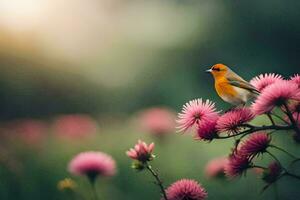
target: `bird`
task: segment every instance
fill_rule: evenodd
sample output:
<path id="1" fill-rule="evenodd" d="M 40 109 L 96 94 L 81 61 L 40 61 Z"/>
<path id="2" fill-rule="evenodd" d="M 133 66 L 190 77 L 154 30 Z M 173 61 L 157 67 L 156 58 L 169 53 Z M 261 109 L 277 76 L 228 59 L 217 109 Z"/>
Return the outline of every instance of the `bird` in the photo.
<path id="1" fill-rule="evenodd" d="M 227 66 L 223 64 L 214 64 L 210 69 L 206 70 L 206 72 L 211 73 L 213 76 L 215 83 L 215 89 L 218 95 L 226 102 L 234 106 L 235 107 L 245 106 L 247 102 L 255 97 L 260 93 L 255 87 L 238 75 Z"/>

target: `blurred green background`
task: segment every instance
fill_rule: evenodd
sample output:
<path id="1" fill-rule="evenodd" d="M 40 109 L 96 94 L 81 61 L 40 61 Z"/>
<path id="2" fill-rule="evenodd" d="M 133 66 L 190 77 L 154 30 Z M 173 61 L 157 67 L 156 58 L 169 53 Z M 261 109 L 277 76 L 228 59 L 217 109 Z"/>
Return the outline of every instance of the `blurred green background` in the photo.
<path id="1" fill-rule="evenodd" d="M 130 161 L 123 153 L 133 145 L 139 137 L 149 142 L 154 139 L 136 128 L 135 120 L 137 112 L 148 107 L 163 106 L 179 111 L 183 103 L 194 98 L 208 98 L 216 102 L 219 109 L 226 110 L 229 106 L 221 101 L 214 91 L 212 77 L 203 72 L 215 63 L 225 63 L 247 80 L 260 73 L 271 72 L 279 73 L 287 77 L 299 72 L 300 34 L 300 2 L 296 0 L 286 1 L 275 0 L 257 1 L 240 1 L 194 0 L 177 1 L 173 0 L 91 0 L 87 1 L 75 0 L 0 0 L 0 113 L 1 127 L 0 158 L 0 199 L 67 199 L 56 187 L 56 182 L 67 176 L 66 166 L 71 157 L 83 150 L 99 150 L 112 154 L 117 160 L 119 172 L 117 177 L 99 182 L 99 194 L 103 194 L 103 199 L 159 199 L 155 186 L 151 184 L 151 178 L 141 173 L 135 173 L 130 168 Z M 185 137 L 175 133 L 162 143 L 158 142 L 156 152 L 158 158 L 156 162 L 167 185 L 180 178 L 194 178 L 202 183 L 209 193 L 209 199 L 275 199 L 275 188 L 270 188 L 265 194 L 259 195 L 262 184 L 252 175 L 233 182 L 206 180 L 203 174 L 203 167 L 208 160 L 216 156 L 226 155 L 230 150 L 230 141 L 219 141 L 209 144 L 193 141 L 191 137 Z M 52 124 L 58 115 L 76 113 L 85 114 L 92 117 L 99 127 L 97 134 L 86 140 L 78 141 L 62 140 L 53 136 Z M 45 137 L 39 145 L 25 144 L 12 137 L 21 120 L 41 120 L 45 125 Z M 276 186 L 280 199 L 297 199 L 300 194 L 298 190 L 300 183 L 284 179 Z M 280 137 L 275 141 L 284 146 L 290 145 L 291 151 L 298 152 L 297 146 L 293 146 L 290 138 Z M 89 188 L 83 179 L 78 178 L 82 191 L 88 194 Z"/>

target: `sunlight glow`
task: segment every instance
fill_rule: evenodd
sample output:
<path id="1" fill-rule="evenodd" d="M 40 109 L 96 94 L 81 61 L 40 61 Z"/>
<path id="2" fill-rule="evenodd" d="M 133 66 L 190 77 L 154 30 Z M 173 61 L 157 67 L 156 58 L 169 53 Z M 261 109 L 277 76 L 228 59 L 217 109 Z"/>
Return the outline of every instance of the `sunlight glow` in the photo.
<path id="1" fill-rule="evenodd" d="M 46 7 L 47 7 L 47 1 L 45 0 L 1 0 L 0 3 L 0 25 L 4 26 L 15 31 L 23 30 L 27 30 L 30 29 L 36 25 L 42 17 Z"/>

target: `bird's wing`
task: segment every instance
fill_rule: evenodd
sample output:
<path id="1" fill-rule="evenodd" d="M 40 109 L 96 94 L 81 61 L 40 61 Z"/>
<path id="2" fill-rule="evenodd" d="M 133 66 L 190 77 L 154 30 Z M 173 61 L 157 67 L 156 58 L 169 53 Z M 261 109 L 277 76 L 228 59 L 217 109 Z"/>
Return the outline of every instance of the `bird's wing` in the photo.
<path id="1" fill-rule="evenodd" d="M 260 92 L 252 85 L 237 75 L 233 76 L 231 76 L 227 77 L 227 78 L 229 82 L 229 84 L 233 85 L 233 86 L 245 89 L 251 92 L 252 93 L 257 94 L 257 96 Z"/>

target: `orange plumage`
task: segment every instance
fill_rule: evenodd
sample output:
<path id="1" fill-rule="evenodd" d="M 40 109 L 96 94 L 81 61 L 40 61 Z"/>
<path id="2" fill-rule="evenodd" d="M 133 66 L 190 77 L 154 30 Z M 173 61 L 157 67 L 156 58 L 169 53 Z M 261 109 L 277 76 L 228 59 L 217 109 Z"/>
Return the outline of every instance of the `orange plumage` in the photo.
<path id="1" fill-rule="evenodd" d="M 216 64 L 210 69 L 206 71 L 209 72 L 213 75 L 215 82 L 215 88 L 218 95 L 225 101 L 236 106 L 247 104 L 245 103 L 254 96 L 259 93 L 253 86 L 235 73 L 228 67 L 226 65 L 222 64 Z"/>

